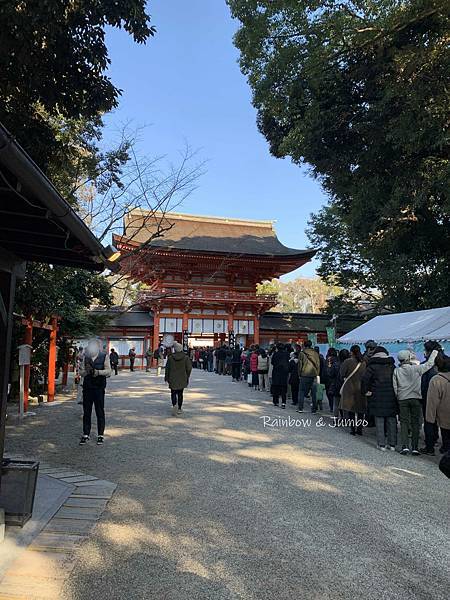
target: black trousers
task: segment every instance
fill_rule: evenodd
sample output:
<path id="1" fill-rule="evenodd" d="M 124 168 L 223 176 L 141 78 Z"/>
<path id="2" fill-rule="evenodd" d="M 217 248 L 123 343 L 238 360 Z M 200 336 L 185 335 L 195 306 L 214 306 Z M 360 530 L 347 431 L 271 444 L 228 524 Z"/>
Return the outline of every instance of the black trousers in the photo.
<path id="1" fill-rule="evenodd" d="M 105 412 L 104 407 L 105 389 L 99 388 L 83 388 L 83 434 L 89 436 L 91 430 L 92 408 L 94 405 L 97 421 L 97 425 L 98 435 L 103 435 L 105 427 Z"/>
<path id="2" fill-rule="evenodd" d="M 232 363 L 232 378 L 235 380 L 240 380 L 241 368 L 241 364 L 239 363 Z"/>
<path id="3" fill-rule="evenodd" d="M 115 375 L 118 375 L 118 364 L 114 364 L 114 362 L 111 366 L 114 371 Z"/>
<path id="4" fill-rule="evenodd" d="M 273 404 L 278 405 L 279 403 L 279 398 L 281 394 L 282 404 L 286 404 L 287 392 L 287 385 L 276 385 L 272 384 L 272 388 Z"/>
<path id="5" fill-rule="evenodd" d="M 299 383 L 297 382 L 293 383 L 291 383 L 292 405 L 296 405 L 298 404 L 299 388 Z"/>
<path id="6" fill-rule="evenodd" d="M 181 390 L 171 390 L 171 396 L 172 406 L 174 406 L 178 404 L 178 408 L 181 408 L 183 403 L 183 395 L 184 389 L 179 389 Z"/>
<path id="7" fill-rule="evenodd" d="M 134 365 L 135 361 L 134 360 L 130 360 L 130 371 L 132 371 L 133 373 L 134 369 Z"/>
<path id="8" fill-rule="evenodd" d="M 440 429 L 442 440 L 442 452 L 445 452 L 450 451 L 450 429 L 446 429 L 441 427 Z"/>

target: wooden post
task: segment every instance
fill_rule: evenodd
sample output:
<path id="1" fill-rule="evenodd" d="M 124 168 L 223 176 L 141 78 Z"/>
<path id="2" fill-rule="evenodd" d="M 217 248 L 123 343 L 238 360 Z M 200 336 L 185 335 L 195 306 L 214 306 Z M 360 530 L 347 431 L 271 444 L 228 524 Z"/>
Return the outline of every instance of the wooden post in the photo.
<path id="1" fill-rule="evenodd" d="M 30 379 L 31 365 L 25 365 L 23 371 L 24 378 L 23 383 L 24 388 L 23 392 L 24 404 L 24 413 L 26 413 L 28 409 L 29 399 L 29 391 Z M 23 344 L 27 344 L 32 346 L 33 334 L 33 323 L 32 319 L 28 319 L 24 335 Z"/>
<path id="2" fill-rule="evenodd" d="M 3 458 L 8 390 L 10 368 L 11 346 L 13 319 L 13 311 L 17 271 L 12 263 L 10 271 L 1 269 L 2 256 L 0 254 L 0 465 Z M 0 470 L 0 484 L 1 482 L 1 468 Z"/>
<path id="3" fill-rule="evenodd" d="M 50 332 L 49 348 L 48 361 L 48 381 L 47 402 L 53 402 L 55 398 L 55 382 L 56 360 L 56 354 L 57 324 L 57 318 L 52 316 L 51 323 L 52 328 Z"/>
<path id="4" fill-rule="evenodd" d="M 259 344 L 260 342 L 260 337 L 259 324 L 260 326 L 259 318 L 259 314 L 256 314 L 254 320 L 254 344 Z"/>
<path id="5" fill-rule="evenodd" d="M 153 351 L 157 350 L 159 346 L 159 314 L 157 310 L 153 311 L 154 316 L 153 337 Z"/>

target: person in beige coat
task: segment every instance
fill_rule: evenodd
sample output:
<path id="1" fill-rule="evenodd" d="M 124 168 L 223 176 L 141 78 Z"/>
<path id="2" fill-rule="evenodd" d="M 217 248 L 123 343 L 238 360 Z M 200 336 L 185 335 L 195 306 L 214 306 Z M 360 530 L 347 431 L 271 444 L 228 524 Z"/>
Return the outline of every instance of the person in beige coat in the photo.
<path id="1" fill-rule="evenodd" d="M 428 389 L 426 411 L 426 421 L 430 423 L 437 423 L 440 429 L 442 441 L 441 454 L 450 450 L 450 357 L 439 354 L 435 361 L 438 371 L 436 375 L 432 377 Z"/>
<path id="2" fill-rule="evenodd" d="M 349 432 L 353 435 L 362 435 L 362 421 L 367 410 L 367 404 L 365 395 L 361 392 L 361 380 L 364 374 L 366 367 L 366 363 L 363 358 L 359 345 L 353 345 L 350 350 L 350 357 L 343 362 L 340 369 L 340 374 L 341 378 L 344 382 L 341 389 L 341 398 L 339 408 L 347 413 L 347 417 L 352 421 Z"/>

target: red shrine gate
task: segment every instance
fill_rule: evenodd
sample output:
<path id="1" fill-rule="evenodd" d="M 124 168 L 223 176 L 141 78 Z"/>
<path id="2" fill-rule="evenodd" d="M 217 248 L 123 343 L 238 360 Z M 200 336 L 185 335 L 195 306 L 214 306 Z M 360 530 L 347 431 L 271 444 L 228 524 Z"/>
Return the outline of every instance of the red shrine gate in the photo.
<path id="1" fill-rule="evenodd" d="M 237 341 L 245 345 L 259 342 L 259 324 L 261 315 L 276 305 L 276 296 L 256 295 L 256 284 L 289 272 L 308 262 L 314 255 L 314 250 L 297 250 L 286 247 L 278 240 L 271 221 L 246 221 L 242 220 L 134 210 L 125 219 L 123 236 L 114 236 L 114 244 L 122 251 L 121 269 L 133 279 L 144 283 L 149 287 L 139 296 L 138 303 L 154 314 L 153 348 L 157 347 L 164 336 L 172 336 L 181 343 L 183 332 L 187 332 L 192 345 L 216 345 L 232 333 Z"/>

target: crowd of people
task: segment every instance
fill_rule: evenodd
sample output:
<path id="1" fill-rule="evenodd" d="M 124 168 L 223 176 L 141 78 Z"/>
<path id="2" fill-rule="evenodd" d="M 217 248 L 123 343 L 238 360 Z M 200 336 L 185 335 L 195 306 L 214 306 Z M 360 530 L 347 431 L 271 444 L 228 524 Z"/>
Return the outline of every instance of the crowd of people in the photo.
<path id="1" fill-rule="evenodd" d="M 324 410 L 325 399 L 331 416 L 347 427 L 351 435 L 363 435 L 364 427 L 375 427 L 377 447 L 382 451 L 399 449 L 401 455 L 434 455 L 440 432 L 440 453 L 450 452 L 450 357 L 446 356 L 437 342 L 429 341 L 424 344 L 424 360 L 421 364 L 411 350 L 402 350 L 397 354 L 398 365 L 386 349 L 372 340 L 366 341 L 363 354 L 359 345 L 340 350 L 330 347 L 325 357 L 308 339 L 303 345 L 278 343 L 266 349 L 255 344 L 248 348 L 220 346 L 190 349 L 186 354 L 181 344 L 175 342 L 172 348 L 159 347 L 154 352 L 148 351 L 147 370 L 154 359 L 159 376 L 164 369 L 165 379 L 170 387 L 173 415 L 182 413 L 183 390 L 187 387 L 192 368 L 230 377 L 233 383 L 243 382 L 256 392 L 270 393 L 273 405 L 285 409 L 288 399 L 299 414 L 309 405 L 313 414 Z M 93 343 L 80 354 L 77 369 L 83 381 L 83 410 L 84 414 L 82 444 L 89 439 L 93 406 L 97 414 L 98 430 L 97 444 L 103 443 L 104 423 L 104 395 L 107 377 L 118 369 L 119 356 L 113 348 L 108 355 L 102 351 L 99 344 Z M 419 439 L 423 425 L 425 445 L 419 449 Z M 400 441 L 398 446 L 398 425 Z"/>
<path id="2" fill-rule="evenodd" d="M 299 413 L 304 413 L 306 400 L 313 414 L 323 410 L 325 399 L 331 416 L 347 426 L 351 435 L 363 435 L 364 427 L 375 427 L 377 446 L 381 451 L 396 451 L 398 443 L 398 425 L 400 439 L 399 452 L 404 455 L 435 454 L 435 447 L 441 434 L 440 452 L 450 451 L 450 357 L 446 356 L 437 342 L 429 341 L 424 344 L 425 361 L 420 364 L 413 352 L 406 350 L 398 352 L 398 365 L 386 349 L 372 340 L 367 340 L 363 353 L 357 344 L 348 349 L 329 348 L 325 357 L 308 339 L 302 344 L 276 344 L 267 349 L 254 345 L 248 348 L 226 346 L 190 349 L 189 354 L 193 367 L 224 376 L 230 376 L 233 383 L 244 382 L 254 390 L 270 393 L 274 405 L 285 409 L 288 398 Z M 419 449 L 419 436 L 423 424 L 425 444 Z"/>

